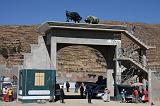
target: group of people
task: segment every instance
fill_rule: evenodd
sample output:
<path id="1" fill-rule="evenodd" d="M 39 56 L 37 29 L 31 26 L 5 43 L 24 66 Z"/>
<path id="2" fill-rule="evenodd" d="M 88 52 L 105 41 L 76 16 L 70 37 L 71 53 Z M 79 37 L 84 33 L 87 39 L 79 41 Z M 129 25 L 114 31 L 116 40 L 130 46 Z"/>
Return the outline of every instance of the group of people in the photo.
<path id="1" fill-rule="evenodd" d="M 84 95 L 83 96 L 85 88 L 84 83 L 81 83 L 79 87 L 79 85 L 77 81 L 75 84 L 75 91 L 73 92 L 78 93 L 78 89 L 80 89 L 80 95 L 82 99 Z M 67 92 L 69 92 L 70 84 L 67 80 L 66 85 Z"/>
<path id="2" fill-rule="evenodd" d="M 93 103 L 91 102 L 92 98 L 93 94 L 92 95 L 93 92 L 90 86 L 85 86 L 83 82 L 80 84 L 76 82 L 75 85 L 75 93 L 78 93 L 78 89 L 80 92 L 80 96 L 83 100 L 84 96 L 84 91 L 86 94 L 86 98 L 88 101 L 88 103 Z M 110 90 L 106 88 L 104 90 L 104 94 L 102 96 L 103 101 L 105 102 L 109 102 L 110 100 L 110 98 L 109 93 L 110 95 Z M 60 101 L 61 103 L 65 103 L 64 100 L 64 96 L 65 96 L 63 88 L 63 86 L 61 86 L 60 91 Z M 68 93 L 69 91 L 70 85 L 68 81 L 66 83 L 66 89 Z"/>
<path id="3" fill-rule="evenodd" d="M 65 103 L 64 100 L 65 94 L 63 88 L 65 87 L 61 86 L 60 91 L 60 101 L 61 103 Z M 92 93 L 92 92 L 91 88 L 88 88 L 87 93 L 88 104 L 89 103 L 91 103 Z M 84 96 L 84 91 L 85 90 L 84 86 L 85 88 L 84 83 L 81 83 L 80 86 L 80 97 L 83 98 Z M 68 81 L 67 80 L 66 85 L 67 92 L 69 92 L 70 85 Z M 77 94 L 79 87 L 78 83 L 75 84 L 76 88 L 75 86 L 75 91 Z"/>
<path id="4" fill-rule="evenodd" d="M 80 83 L 80 87 L 79 85 L 76 81 L 75 86 L 75 93 L 78 93 L 78 88 L 80 91 L 80 96 L 83 100 L 84 96 L 84 92 L 86 88 L 86 92 L 85 91 L 86 95 L 86 99 L 88 100 L 88 103 L 91 103 L 92 97 L 92 91 L 91 87 L 88 87 L 87 85 L 87 89 L 82 81 L 81 85 Z"/>
<path id="5" fill-rule="evenodd" d="M 3 89 L 3 101 L 6 102 L 7 102 L 7 98 L 9 97 L 9 102 L 12 102 L 13 98 L 13 92 L 12 88 L 8 88 L 6 87 L 4 88 Z"/>
<path id="6" fill-rule="evenodd" d="M 148 101 L 148 90 L 146 89 L 138 90 L 140 89 L 136 88 L 133 90 L 133 102 L 138 103 L 139 102 L 143 102 L 144 103 Z"/>
<path id="7" fill-rule="evenodd" d="M 137 88 L 135 88 L 134 90 L 133 88 L 132 97 L 132 102 L 135 103 L 143 102 L 144 103 L 148 101 L 148 90 L 147 89 L 143 89 L 141 90 Z M 121 92 L 121 98 L 122 98 L 121 102 L 123 103 L 127 102 L 126 98 L 127 94 L 127 92 L 124 88 Z"/>

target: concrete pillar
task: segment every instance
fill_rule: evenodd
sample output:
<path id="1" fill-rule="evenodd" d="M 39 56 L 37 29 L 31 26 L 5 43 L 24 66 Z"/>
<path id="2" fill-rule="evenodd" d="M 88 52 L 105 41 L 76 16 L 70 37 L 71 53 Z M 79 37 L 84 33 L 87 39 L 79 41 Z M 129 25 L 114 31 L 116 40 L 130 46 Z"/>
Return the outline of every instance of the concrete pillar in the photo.
<path id="1" fill-rule="evenodd" d="M 139 55 L 141 56 L 141 60 L 139 61 L 141 61 L 143 66 L 146 67 L 147 65 L 146 52 L 146 50 L 142 49 L 141 50 Z"/>
<path id="2" fill-rule="evenodd" d="M 142 57 L 142 64 L 145 68 L 147 66 L 147 62 L 146 55 L 143 54 Z"/>
<path id="3" fill-rule="evenodd" d="M 143 78 L 142 82 L 143 84 L 143 89 L 146 89 L 146 83 L 147 83 L 146 79 Z"/>
<path id="4" fill-rule="evenodd" d="M 56 37 L 51 37 L 51 69 L 56 70 L 56 62 L 57 50 L 57 46 Z"/>
<path id="5" fill-rule="evenodd" d="M 152 74 L 151 69 L 149 69 L 148 76 L 148 82 L 149 80 L 148 85 L 149 83 L 148 89 L 149 93 L 148 91 L 149 96 L 148 94 L 149 98 L 149 104 L 153 103 L 152 102 L 152 95 L 153 97 L 152 92 L 152 82 L 151 78 Z"/>
<path id="6" fill-rule="evenodd" d="M 118 60 L 117 62 L 116 60 L 116 75 L 115 79 L 117 84 L 120 84 L 121 82 L 121 70 L 119 64 Z"/>
<path id="7" fill-rule="evenodd" d="M 112 69 L 108 69 L 107 74 L 107 88 L 111 91 L 110 96 L 114 96 L 114 81 L 113 76 L 114 70 Z"/>
<path id="8" fill-rule="evenodd" d="M 115 82 L 118 84 L 122 83 L 121 82 L 121 66 L 119 65 L 122 65 L 118 63 L 120 62 L 116 60 L 115 63 L 116 68 L 115 69 L 116 72 L 114 73 L 116 74 L 115 78 Z M 121 47 L 121 42 L 117 43 L 117 44 L 115 52 L 115 58 L 119 58 L 119 54 L 118 53 L 120 52 L 118 52 Z"/>

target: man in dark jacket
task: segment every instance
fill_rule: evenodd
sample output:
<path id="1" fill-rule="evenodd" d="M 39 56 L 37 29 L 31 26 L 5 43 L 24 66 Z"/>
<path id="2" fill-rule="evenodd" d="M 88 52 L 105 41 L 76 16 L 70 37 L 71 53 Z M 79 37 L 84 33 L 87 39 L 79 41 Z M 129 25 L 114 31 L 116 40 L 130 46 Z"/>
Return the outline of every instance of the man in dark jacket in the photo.
<path id="1" fill-rule="evenodd" d="M 68 81 L 66 83 L 67 92 L 69 92 L 69 89 L 70 85 Z"/>
<path id="2" fill-rule="evenodd" d="M 84 89 L 84 85 L 82 83 L 80 86 L 80 95 L 82 99 L 83 97 Z"/>
<path id="3" fill-rule="evenodd" d="M 65 103 L 64 100 L 64 96 L 65 96 L 63 88 L 63 86 L 61 86 L 60 91 L 60 101 L 61 103 Z"/>
<path id="4" fill-rule="evenodd" d="M 92 95 L 92 91 L 91 87 L 88 87 L 87 92 L 88 103 L 91 103 Z"/>

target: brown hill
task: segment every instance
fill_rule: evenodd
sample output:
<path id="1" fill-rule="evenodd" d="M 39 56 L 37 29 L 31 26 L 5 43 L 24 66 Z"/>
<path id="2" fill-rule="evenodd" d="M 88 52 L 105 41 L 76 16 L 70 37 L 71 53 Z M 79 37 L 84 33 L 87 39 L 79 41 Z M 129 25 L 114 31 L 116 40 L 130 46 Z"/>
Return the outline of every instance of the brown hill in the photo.
<path id="1" fill-rule="evenodd" d="M 157 48 L 153 49 L 149 49 L 147 52 L 148 64 L 150 68 L 153 68 L 160 69 L 160 24 L 153 24 L 137 23 L 126 22 L 112 21 L 101 21 L 101 24 L 119 25 L 124 25 L 128 26 L 129 29 L 133 29 L 134 27 L 134 36 L 135 36 L 141 40 L 143 42 L 150 46 L 154 46 Z"/>
<path id="2" fill-rule="evenodd" d="M 23 60 L 23 53 L 29 53 L 30 51 L 30 44 L 36 44 L 38 40 L 37 39 L 40 34 L 38 33 L 37 29 L 38 25 L 28 26 L 23 25 L 19 26 L 15 25 L 10 25 L 8 26 L 0 26 L 0 47 L 1 49 L 4 48 L 7 50 L 7 57 L 0 55 L 0 64 L 6 64 L 9 66 L 20 64 L 22 64 Z M 156 46 L 156 48 L 155 49 L 151 49 L 147 51 L 148 64 L 150 68 L 154 68 L 155 67 L 158 69 L 160 69 L 160 25 L 158 24 L 154 24 L 136 23 L 125 22 L 113 21 L 103 21 L 99 22 L 102 24 L 121 25 L 125 25 L 129 27 L 127 28 L 133 29 L 134 27 L 134 35 L 143 41 L 143 42 L 147 44 L 147 45 Z M 84 49 L 84 47 L 80 47 L 80 49 Z M 65 48 L 67 49 L 63 51 L 68 51 L 66 50 L 71 48 Z M 73 60 L 71 60 L 71 65 L 73 62 Z M 84 53 L 85 55 L 85 50 Z"/>
<path id="3" fill-rule="evenodd" d="M 7 26 L 0 26 L 0 49 L 6 50 L 8 52 L 4 52 L 7 54 L 3 54 L 6 56 L 0 56 L 0 64 L 7 64 L 5 65 L 10 66 L 15 65 L 22 64 L 23 58 L 23 53 L 27 53 L 30 52 L 30 44 L 36 44 L 38 42 L 38 38 L 39 32 L 38 34 L 37 27 L 39 26 L 24 26 L 26 25 L 20 26 L 14 25 L 11 25 Z"/>

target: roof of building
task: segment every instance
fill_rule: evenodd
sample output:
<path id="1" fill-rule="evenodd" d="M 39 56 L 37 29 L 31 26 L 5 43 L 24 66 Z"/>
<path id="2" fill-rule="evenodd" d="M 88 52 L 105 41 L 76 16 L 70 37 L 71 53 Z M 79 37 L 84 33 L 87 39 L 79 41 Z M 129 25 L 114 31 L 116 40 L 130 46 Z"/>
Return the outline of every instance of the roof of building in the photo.
<path id="1" fill-rule="evenodd" d="M 38 30 L 43 33 L 44 33 L 52 28 L 56 28 L 71 29 L 89 30 L 104 31 L 119 32 L 126 33 L 124 34 L 128 35 L 128 37 L 137 43 L 137 44 L 146 49 L 152 48 L 152 47 L 147 45 L 141 41 L 141 40 L 137 38 L 131 33 L 129 28 L 127 26 L 123 25 L 115 25 L 99 24 L 91 24 L 81 23 L 77 23 L 61 22 L 49 21 L 44 23 L 43 23 L 39 26 Z"/>

